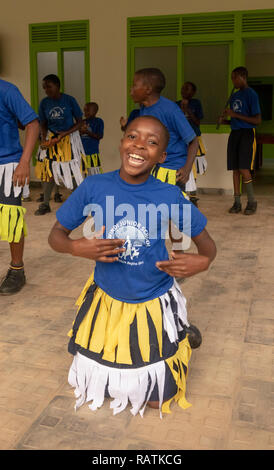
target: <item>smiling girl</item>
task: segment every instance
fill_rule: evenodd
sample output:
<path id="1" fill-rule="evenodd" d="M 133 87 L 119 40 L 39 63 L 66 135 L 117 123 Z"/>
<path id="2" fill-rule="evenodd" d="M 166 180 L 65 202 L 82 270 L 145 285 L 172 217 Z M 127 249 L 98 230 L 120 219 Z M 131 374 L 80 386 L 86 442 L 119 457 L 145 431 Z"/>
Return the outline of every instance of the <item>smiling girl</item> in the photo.
<path id="1" fill-rule="evenodd" d="M 70 333 L 69 352 L 75 355 L 69 373 L 69 382 L 75 389 L 76 409 L 87 401 L 91 410 L 101 407 L 106 396 L 112 398 L 110 406 L 115 414 L 122 412 L 130 401 L 132 415 L 143 414 L 147 404 L 152 407 L 168 413 L 171 402 L 174 398 L 183 409 L 191 405 L 185 399 L 186 379 L 191 351 L 188 332 L 189 325 L 186 308 L 186 301 L 174 277 L 179 276 L 188 277 L 208 269 L 216 253 L 215 245 L 205 229 L 206 219 L 193 204 L 184 198 L 179 188 L 156 179 L 150 174 L 154 164 L 164 162 L 169 136 L 167 129 L 156 117 L 146 116 L 133 120 L 128 126 L 120 145 L 121 169 L 112 172 L 87 177 L 57 212 L 57 220 L 49 235 L 49 244 L 56 251 L 96 261 L 95 270 L 87 282 L 77 302 L 79 309 Z M 198 250 L 198 254 L 171 254 L 170 260 L 165 245 L 165 236 L 172 213 L 172 208 L 176 207 L 179 217 L 177 223 L 180 230 L 186 226 L 190 227 L 191 237 Z M 102 209 L 102 227 L 97 226 L 95 236 L 87 238 L 70 239 L 70 233 L 85 221 L 86 207 L 91 204 Z M 151 208 L 155 208 L 157 215 L 151 227 L 149 220 Z M 108 203 L 110 196 L 113 203 L 112 217 L 105 216 L 110 210 Z M 141 206 L 148 209 L 145 217 L 139 217 Z M 165 209 L 160 214 L 156 211 L 161 207 Z M 185 221 L 187 211 L 190 217 Z M 184 204 L 189 210 L 184 212 Z"/>

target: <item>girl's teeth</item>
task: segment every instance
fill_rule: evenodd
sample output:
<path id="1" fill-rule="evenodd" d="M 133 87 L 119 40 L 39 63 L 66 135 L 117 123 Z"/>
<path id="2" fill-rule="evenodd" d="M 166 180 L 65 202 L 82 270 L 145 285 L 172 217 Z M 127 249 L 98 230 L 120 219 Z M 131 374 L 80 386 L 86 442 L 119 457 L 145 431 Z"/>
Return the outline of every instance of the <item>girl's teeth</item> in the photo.
<path id="1" fill-rule="evenodd" d="M 144 161 L 144 160 L 141 156 L 134 154 L 130 154 L 129 157 L 140 161 Z"/>

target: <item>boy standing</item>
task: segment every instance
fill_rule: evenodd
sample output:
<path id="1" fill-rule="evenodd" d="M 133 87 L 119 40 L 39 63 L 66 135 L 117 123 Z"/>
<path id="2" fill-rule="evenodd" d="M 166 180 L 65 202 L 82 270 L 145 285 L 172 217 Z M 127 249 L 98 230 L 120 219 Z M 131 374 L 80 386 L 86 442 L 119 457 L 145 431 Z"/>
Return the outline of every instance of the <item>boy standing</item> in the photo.
<path id="1" fill-rule="evenodd" d="M 149 115 L 157 117 L 166 127 L 169 131 L 170 137 L 167 149 L 167 157 L 164 163 L 158 164 L 153 171 L 153 176 L 165 182 L 172 184 L 176 184 L 183 190 L 185 190 L 185 185 L 188 181 L 197 152 L 198 148 L 198 140 L 195 133 L 177 104 L 168 99 L 161 96 L 161 92 L 165 86 L 165 78 L 162 72 L 156 68 L 146 68 L 140 70 L 135 73 L 131 90 L 131 95 L 134 102 L 140 104 L 140 116 Z"/>
<path id="2" fill-rule="evenodd" d="M 229 123 L 231 126 L 231 131 L 228 142 L 227 155 L 227 169 L 233 171 L 234 198 L 235 200 L 233 206 L 229 209 L 229 213 L 238 213 L 242 211 L 240 188 L 240 175 L 246 188 L 247 198 L 247 205 L 244 211 L 244 215 L 251 215 L 255 213 L 257 208 L 257 202 L 254 197 L 254 193 L 252 179 L 251 171 L 254 167 L 254 163 L 256 152 L 256 142 L 255 129 L 261 122 L 261 113 L 258 95 L 252 88 L 248 87 L 247 78 L 248 80 L 248 70 L 244 67 L 237 67 L 232 72 L 231 78 L 234 86 L 238 91 L 231 96 L 230 103 L 230 108 L 225 110 L 223 115 L 220 120 L 220 123 Z M 231 121 L 224 119 L 225 116 L 229 116 Z"/>
<path id="3" fill-rule="evenodd" d="M 11 257 L 10 267 L 5 278 L 2 281 L 0 287 L 0 295 L 9 295 L 17 292 L 25 285 L 25 279 L 23 258 L 24 244 L 24 237 L 26 233 L 26 227 L 24 218 L 25 210 L 22 206 L 22 189 L 26 183 L 29 184 L 30 162 L 35 145 L 39 135 L 39 124 L 37 115 L 25 100 L 16 86 L 4 80 L 0 80 L 0 239 L 9 242 Z M 24 147 L 22 150 L 19 138 L 18 125 L 18 121 L 25 127 L 26 131 Z"/>

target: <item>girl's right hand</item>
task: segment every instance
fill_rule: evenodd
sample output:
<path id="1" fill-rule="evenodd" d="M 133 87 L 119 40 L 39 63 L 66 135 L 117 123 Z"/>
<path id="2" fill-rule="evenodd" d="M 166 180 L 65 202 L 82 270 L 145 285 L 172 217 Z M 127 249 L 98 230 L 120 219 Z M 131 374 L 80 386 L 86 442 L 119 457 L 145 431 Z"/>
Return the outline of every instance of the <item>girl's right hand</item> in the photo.
<path id="1" fill-rule="evenodd" d="M 105 227 L 103 227 L 99 232 L 95 233 L 93 238 L 89 239 L 85 237 L 76 240 L 72 240 L 71 249 L 71 253 L 73 256 L 77 256 L 103 262 L 112 263 L 118 260 L 118 254 L 124 252 L 126 248 L 121 248 L 126 241 L 122 239 L 104 239 L 100 238 L 105 230 Z"/>

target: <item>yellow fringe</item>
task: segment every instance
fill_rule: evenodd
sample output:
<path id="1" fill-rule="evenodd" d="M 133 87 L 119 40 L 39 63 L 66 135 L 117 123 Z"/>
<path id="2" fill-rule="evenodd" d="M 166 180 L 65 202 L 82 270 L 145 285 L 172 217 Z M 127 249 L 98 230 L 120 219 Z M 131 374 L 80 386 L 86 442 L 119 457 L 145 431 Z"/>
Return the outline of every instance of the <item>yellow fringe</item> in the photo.
<path id="1" fill-rule="evenodd" d="M 24 217 L 26 210 L 24 207 L 4 204 L 0 204 L 0 239 L 4 241 L 8 241 L 10 243 L 14 242 L 17 243 L 20 241 L 23 231 L 25 237 L 27 234 L 27 228 L 26 223 Z"/>
<path id="2" fill-rule="evenodd" d="M 112 298 L 101 289 L 98 286 L 95 292 L 93 301 L 80 326 L 76 335 L 75 342 L 82 347 L 91 351 L 98 353 L 103 352 L 103 359 L 111 362 L 115 362 L 115 353 L 117 347 L 116 362 L 123 364 L 132 364 L 130 349 L 130 327 L 136 316 L 137 322 L 137 329 L 139 346 L 141 355 L 144 362 L 149 362 L 150 349 L 149 338 L 149 332 L 147 318 L 147 311 L 149 312 L 156 331 L 158 340 L 160 357 L 162 357 L 162 314 L 160 302 L 158 298 L 149 301 L 145 303 L 132 304 L 119 301 Z M 93 281 L 93 273 L 86 284 L 77 301 L 79 311 L 87 291 Z M 100 304 L 99 309 L 91 337 L 90 332 L 95 313 L 99 302 Z M 68 334 L 70 337 L 74 334 L 72 328 Z"/>
<path id="3" fill-rule="evenodd" d="M 176 178 L 177 170 L 165 168 L 160 166 L 156 176 L 155 177 L 161 181 L 169 184 L 176 185 Z M 188 199 L 188 198 L 187 194 L 183 191 L 182 192 L 183 196 Z M 154 167 L 151 172 L 151 173 L 154 177 Z"/>
<path id="4" fill-rule="evenodd" d="M 48 182 L 52 179 L 53 175 L 50 169 L 50 162 L 48 158 L 46 158 L 41 162 L 42 161 L 37 161 L 37 163 L 35 167 L 35 176 L 39 179 L 44 182 Z"/>
<path id="5" fill-rule="evenodd" d="M 181 408 L 186 409 L 192 406 L 185 398 L 186 382 L 187 374 L 185 375 L 183 368 L 183 363 L 188 369 L 188 365 L 191 355 L 192 351 L 188 339 L 188 335 L 184 340 L 180 342 L 178 350 L 174 356 L 167 359 L 165 361 L 169 367 L 176 383 L 178 390 L 177 394 L 169 400 L 163 403 L 162 408 L 162 412 L 167 413 L 171 413 L 170 409 L 170 405 L 173 400 L 177 401 Z M 174 362 L 177 369 L 176 371 L 174 367 Z"/>

